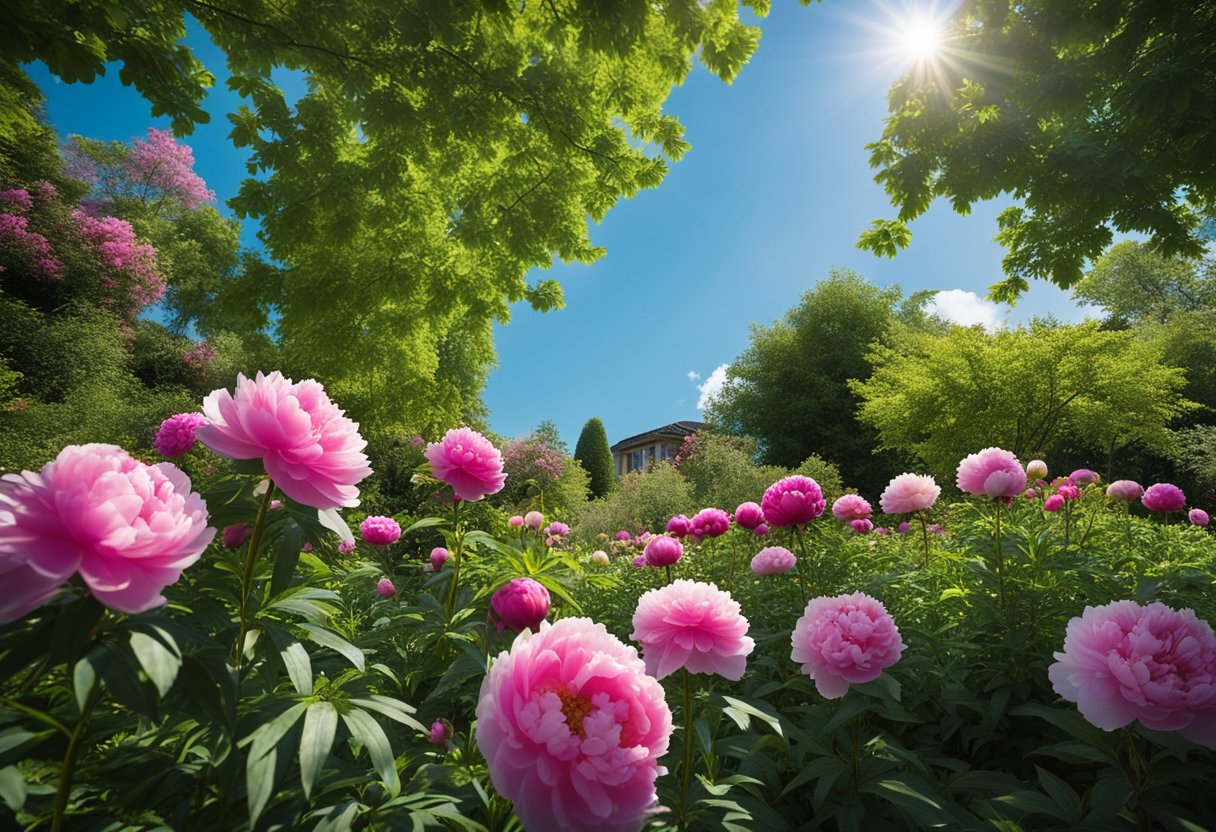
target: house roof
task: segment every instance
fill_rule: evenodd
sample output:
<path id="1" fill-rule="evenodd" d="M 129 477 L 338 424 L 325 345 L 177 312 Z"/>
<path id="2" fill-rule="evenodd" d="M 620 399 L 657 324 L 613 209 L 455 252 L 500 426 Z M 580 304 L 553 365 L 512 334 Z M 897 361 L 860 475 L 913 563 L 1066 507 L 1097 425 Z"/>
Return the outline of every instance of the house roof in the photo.
<path id="1" fill-rule="evenodd" d="M 638 443 L 651 438 L 672 438 L 681 439 L 696 432 L 703 427 L 704 423 L 699 421 L 691 421 L 683 420 L 625 438 L 612 445 L 610 449 L 615 452 L 622 447 Z"/>

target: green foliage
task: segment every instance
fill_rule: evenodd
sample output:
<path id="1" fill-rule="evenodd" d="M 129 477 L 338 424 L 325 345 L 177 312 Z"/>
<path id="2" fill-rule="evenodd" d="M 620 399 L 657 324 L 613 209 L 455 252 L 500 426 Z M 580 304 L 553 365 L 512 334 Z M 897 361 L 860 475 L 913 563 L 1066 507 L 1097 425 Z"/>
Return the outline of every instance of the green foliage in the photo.
<path id="1" fill-rule="evenodd" d="M 995 444 L 1025 458 L 1050 455 L 1066 438 L 1100 454 L 1108 474 L 1120 449 L 1139 445 L 1163 451 L 1170 446 L 1169 423 L 1195 406 L 1179 395 L 1185 381 L 1181 370 L 1163 365 L 1159 351 L 1131 332 L 1102 330 L 1096 322 L 1065 327 L 1037 321 L 1030 326 L 989 334 L 978 328 L 954 328 L 943 336 L 911 333 L 893 346 L 877 346 L 871 355 L 875 371 L 868 381 L 853 384 L 862 401 L 860 418 L 877 430 L 883 448 L 914 451 L 940 481 L 951 482 L 957 461 L 964 455 Z"/>
<path id="2" fill-rule="evenodd" d="M 1086 262 L 1100 257 L 1118 231 L 1148 234 L 1152 248 L 1166 257 L 1195 257 L 1203 251 L 1201 220 L 1216 211 L 1216 186 L 1207 139 L 1216 123 L 1216 3 L 1202 2 L 1164 7 L 1153 0 L 1064 4 L 1046 0 L 964 4 L 944 32 L 945 56 L 913 66 L 888 92 L 890 114 L 880 140 L 868 146 L 877 176 L 899 213 L 897 219 L 878 223 L 861 237 L 860 246 L 890 256 L 909 242 L 908 223 L 925 212 L 936 197 L 945 197 L 957 212 L 966 214 L 974 203 L 1007 194 L 1021 202 L 1000 214 L 998 240 L 1006 247 L 1005 280 L 991 288 L 994 299 L 1014 301 L 1035 277 L 1067 288 L 1080 281 Z"/>
<path id="3" fill-rule="evenodd" d="M 1177 257 L 1167 258 L 1144 243 L 1125 241 L 1114 246 L 1094 263 L 1093 267 L 1076 286 L 1074 294 L 1079 301 L 1101 307 L 1107 314 L 1106 324 L 1113 327 L 1125 327 L 1134 323 L 1150 323 L 1165 324 L 1174 313 L 1203 311 L 1216 306 L 1216 264 L 1209 260 L 1199 262 Z"/>
<path id="4" fill-rule="evenodd" d="M 887 332 L 902 294 L 897 288 L 880 289 L 851 271 L 835 270 L 803 296 L 798 306 L 770 326 L 753 325 L 748 348 L 728 367 L 726 385 L 705 411 L 710 426 L 723 432 L 756 438 L 764 462 L 790 468 L 815 453 L 848 472 L 849 482 L 870 491 L 883 487 L 898 465 L 890 456 L 874 456 L 873 449 L 878 443 L 872 426 L 857 419 L 858 397 L 849 386 L 850 380 L 866 380 L 871 372 L 865 357 L 871 344 Z"/>
<path id="5" fill-rule="evenodd" d="M 748 501 L 759 502 L 766 488 L 778 479 L 788 475 L 788 470 L 776 466 L 756 465 L 757 450 L 755 440 L 715 434 L 711 431 L 702 430 L 697 433 L 695 451 L 682 458 L 678 468 L 680 474 L 690 483 L 695 505 L 719 507 L 731 513 L 740 504 Z M 839 486 L 839 474 L 835 481 Z"/>
<path id="6" fill-rule="evenodd" d="M 646 472 L 632 472 L 623 476 L 617 489 L 605 497 L 591 501 L 580 511 L 572 525 L 579 539 L 591 545 L 601 534 L 610 537 L 622 529 L 635 533 L 647 530 L 654 532 L 662 531 L 671 515 L 695 511 L 696 505 L 690 485 L 672 465 L 661 463 Z"/>
<path id="7" fill-rule="evenodd" d="M 593 417 L 587 421 L 580 433 L 575 449 L 574 457 L 589 475 L 589 490 L 592 498 L 603 497 L 615 489 L 617 483 L 615 468 L 604 425 L 598 417 Z"/>

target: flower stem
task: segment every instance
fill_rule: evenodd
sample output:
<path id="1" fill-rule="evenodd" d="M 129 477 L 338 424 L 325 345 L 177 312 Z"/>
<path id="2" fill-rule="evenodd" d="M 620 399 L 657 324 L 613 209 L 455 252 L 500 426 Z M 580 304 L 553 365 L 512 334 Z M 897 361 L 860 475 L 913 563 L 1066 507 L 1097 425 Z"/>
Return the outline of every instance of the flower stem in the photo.
<path id="1" fill-rule="evenodd" d="M 800 526 L 792 526 L 793 533 L 798 542 L 799 550 L 799 556 L 797 560 L 797 564 L 802 601 L 804 607 L 808 600 L 808 593 L 805 574 L 807 555 L 803 531 Z"/>
<path id="2" fill-rule="evenodd" d="M 670 564 L 666 564 L 664 567 L 666 572 L 667 582 L 670 585 L 673 581 L 670 566 Z"/>
<path id="3" fill-rule="evenodd" d="M 683 675 L 684 713 L 684 752 L 681 791 L 681 830 L 687 829 L 688 813 L 688 800 L 692 776 L 693 742 L 692 687 L 691 675 L 685 667 L 682 671 Z"/>
<path id="4" fill-rule="evenodd" d="M 251 592 L 256 562 L 269 508 L 275 489 L 273 481 L 268 481 L 268 486 L 260 504 L 253 529 L 251 533 L 243 572 L 240 605 L 240 625 L 236 647 L 235 666 L 239 671 L 243 662 L 245 638 L 248 632 L 248 603 Z"/>
<path id="5" fill-rule="evenodd" d="M 1002 498 L 997 498 L 996 503 L 995 526 L 995 547 L 997 563 L 1000 607 L 1003 613 L 1006 609 L 1005 590 L 1005 580 L 1003 564 L 1001 521 Z"/>
<path id="6" fill-rule="evenodd" d="M 926 519 L 923 513 L 918 513 L 918 517 L 922 532 L 922 538 L 924 554 L 924 567 L 928 569 L 929 563 L 929 543 Z"/>
<path id="7" fill-rule="evenodd" d="M 453 526 L 454 530 L 453 543 L 453 572 L 447 600 L 445 606 L 445 617 L 450 619 L 453 613 L 457 595 L 462 557 L 462 537 L 459 523 L 460 509 L 460 500 L 453 500 Z"/>
<path id="8" fill-rule="evenodd" d="M 860 776 L 860 737 L 863 713 L 859 712 L 851 719 L 850 730 L 851 750 L 850 773 L 850 782 L 854 790 L 858 787 Z"/>
<path id="9" fill-rule="evenodd" d="M 70 737 L 62 766 L 52 820 L 51 832 L 61 832 L 73 782 L 74 775 L 81 739 L 88 723 L 91 712 L 99 697 L 99 687 L 95 686 L 88 696 L 80 717 Z"/>

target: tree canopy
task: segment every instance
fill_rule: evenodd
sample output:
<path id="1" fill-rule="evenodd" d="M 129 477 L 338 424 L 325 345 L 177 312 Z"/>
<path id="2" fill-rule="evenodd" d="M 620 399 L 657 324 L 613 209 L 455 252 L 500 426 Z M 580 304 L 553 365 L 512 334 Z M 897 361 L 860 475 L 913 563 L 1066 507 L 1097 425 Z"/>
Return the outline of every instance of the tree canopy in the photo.
<path id="1" fill-rule="evenodd" d="M 1000 214 L 998 239 L 1006 248 L 1005 279 L 990 288 L 993 299 L 1014 301 L 1035 277 L 1068 288 L 1081 279 L 1087 261 L 1097 258 L 1111 243 L 1115 232 L 1143 232 L 1161 255 L 1195 257 L 1203 251 L 1203 219 L 1216 213 L 1216 168 L 1211 163 L 1216 122 L 1216 2 L 1163 3 L 1156 0 L 1098 0 L 1086 3 L 1064 3 L 1053 0 L 973 0 L 963 5 L 946 30 L 944 55 L 918 64 L 889 91 L 890 114 L 881 139 L 869 146 L 877 177 L 900 212 L 895 220 L 880 220 L 861 237 L 860 246 L 890 256 L 911 241 L 907 223 L 924 213 L 936 196 L 946 198 L 958 213 L 967 213 L 973 204 L 1005 194 L 1020 202 Z"/>
<path id="2" fill-rule="evenodd" d="M 602 497 L 616 488 L 615 467 L 603 422 L 597 417 L 592 417 L 583 427 L 576 444 L 574 457 L 590 475 L 590 493 L 592 497 Z"/>

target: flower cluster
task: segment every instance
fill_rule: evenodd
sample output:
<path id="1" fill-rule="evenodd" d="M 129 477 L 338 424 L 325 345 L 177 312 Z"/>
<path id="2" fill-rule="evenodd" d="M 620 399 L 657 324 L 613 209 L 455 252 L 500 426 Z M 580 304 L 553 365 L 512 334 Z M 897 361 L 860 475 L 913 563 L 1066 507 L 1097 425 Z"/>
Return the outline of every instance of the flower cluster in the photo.
<path id="1" fill-rule="evenodd" d="M 154 444 L 159 454 L 170 459 L 183 456 L 195 446 L 197 429 L 207 424 L 206 418 L 200 413 L 190 412 L 173 415 L 162 422 L 154 439 Z"/>
<path id="2" fill-rule="evenodd" d="M 160 300 L 165 292 L 166 284 L 158 269 L 156 249 L 149 244 L 139 242 L 130 222 L 109 216 L 98 219 L 78 208 L 71 211 L 80 236 L 94 246 L 102 262 L 109 271 L 102 276 L 102 284 L 108 289 L 124 291 L 125 296 L 119 299 L 123 306 L 123 311 L 134 312 Z"/>
<path id="3" fill-rule="evenodd" d="M 207 188 L 205 181 L 195 173 L 192 147 L 177 142 L 171 131 L 149 127 L 146 139 L 132 139 L 124 166 L 125 173 L 136 190 L 135 197 L 148 201 L 165 199 L 172 200 L 186 210 L 197 210 L 202 204 L 215 201 L 215 193 Z"/>
<path id="4" fill-rule="evenodd" d="M 5 249 L 16 253 L 24 263 L 28 263 L 32 272 L 43 279 L 56 280 L 61 278 L 61 264 L 54 254 L 49 240 L 41 234 L 29 229 L 29 222 L 26 217 L 10 213 L 0 213 L 0 253 L 6 253 Z M 0 271 L 5 268 L 0 264 Z"/>

